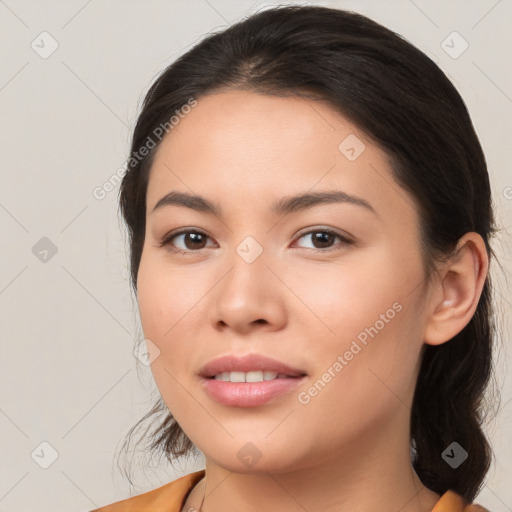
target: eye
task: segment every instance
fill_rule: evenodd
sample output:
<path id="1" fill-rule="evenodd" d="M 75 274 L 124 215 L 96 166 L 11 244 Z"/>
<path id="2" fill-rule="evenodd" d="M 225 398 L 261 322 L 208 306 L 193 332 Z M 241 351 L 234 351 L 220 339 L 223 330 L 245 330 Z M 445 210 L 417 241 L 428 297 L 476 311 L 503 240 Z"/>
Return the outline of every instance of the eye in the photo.
<path id="1" fill-rule="evenodd" d="M 298 239 L 301 239 L 309 236 L 313 244 L 318 246 L 312 248 L 314 249 L 320 250 L 324 252 L 335 250 L 340 247 L 332 247 L 326 248 L 326 245 L 330 245 L 333 241 L 333 239 L 338 238 L 342 243 L 337 245 L 353 245 L 354 242 L 336 231 L 331 229 L 326 229 L 318 228 L 302 234 Z"/>
<path id="2" fill-rule="evenodd" d="M 210 237 L 201 231 L 193 229 L 185 229 L 177 232 L 172 232 L 164 236 L 159 243 L 159 247 L 170 246 L 170 250 L 176 253 L 183 254 L 190 254 L 194 252 L 198 252 L 205 248 L 205 243 Z M 339 248 L 335 246 L 331 248 L 325 246 L 332 244 L 333 240 L 337 238 L 342 242 L 337 246 L 349 246 L 354 244 L 355 242 L 349 239 L 337 231 L 330 229 L 316 228 L 300 235 L 299 240 L 306 237 L 310 236 L 314 246 L 318 245 L 321 247 L 315 246 L 311 249 L 325 252 L 335 250 Z M 182 241 L 185 247 L 181 249 L 174 246 L 176 240 L 183 236 Z"/>
<path id="3" fill-rule="evenodd" d="M 204 241 L 210 237 L 204 233 L 197 230 L 190 229 L 188 230 L 183 230 L 165 235 L 158 245 L 162 247 L 170 244 L 172 251 L 182 254 L 188 254 L 192 252 L 196 252 L 204 248 Z M 185 250 L 173 247 L 174 240 L 184 236 L 182 240 L 185 245 Z"/>

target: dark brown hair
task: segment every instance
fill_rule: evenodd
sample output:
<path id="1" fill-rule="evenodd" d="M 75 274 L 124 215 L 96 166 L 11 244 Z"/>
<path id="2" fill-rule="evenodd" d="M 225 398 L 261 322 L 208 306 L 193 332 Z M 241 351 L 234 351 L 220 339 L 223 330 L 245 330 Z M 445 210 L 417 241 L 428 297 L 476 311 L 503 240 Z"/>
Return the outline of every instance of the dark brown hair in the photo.
<path id="1" fill-rule="evenodd" d="M 225 89 L 239 89 L 279 96 L 301 96 L 325 101 L 358 127 L 389 156 L 395 181 L 414 197 L 421 223 L 421 248 L 425 266 L 425 281 L 433 278 L 437 262 L 450 256 L 459 239 L 469 231 L 482 235 L 489 256 L 496 257 L 489 243 L 496 230 L 492 209 L 490 184 L 484 155 L 464 102 L 451 82 L 434 62 L 401 36 L 360 14 L 326 7 L 288 6 L 264 10 L 220 32 L 209 35 L 164 70 L 151 87 L 144 101 L 134 130 L 131 149 L 133 154 L 144 146 L 155 129 L 165 123 L 191 99 Z M 478 493 L 491 462 L 492 451 L 482 428 L 487 411 L 484 393 L 492 373 L 492 353 L 495 328 L 491 299 L 491 282 L 488 276 L 473 317 L 464 329 L 449 341 L 438 346 L 425 345 L 411 411 L 411 454 L 413 467 L 425 486 L 440 494 L 451 488 L 472 502 Z M 121 185 L 119 202 L 129 235 L 132 286 L 135 291 L 145 232 L 146 195 L 149 171 L 159 142 L 144 158 L 133 162 Z M 152 453 L 158 450 L 170 461 L 197 450 L 159 398 L 152 409 L 130 431 L 127 440 L 141 423 L 157 414 L 166 415 L 161 422 L 155 422 L 148 449 Z M 440 455 L 455 440 L 468 454 L 467 460 L 454 470 Z"/>

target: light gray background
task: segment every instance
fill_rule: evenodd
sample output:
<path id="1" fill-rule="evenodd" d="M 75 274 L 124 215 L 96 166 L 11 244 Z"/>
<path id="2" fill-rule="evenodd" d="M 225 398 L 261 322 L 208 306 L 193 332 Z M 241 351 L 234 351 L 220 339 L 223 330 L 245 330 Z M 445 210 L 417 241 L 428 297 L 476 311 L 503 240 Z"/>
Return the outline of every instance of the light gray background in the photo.
<path id="1" fill-rule="evenodd" d="M 143 492 L 202 467 L 202 461 L 189 461 L 175 468 L 161 464 L 146 475 L 139 473 L 133 490 L 117 471 L 112 459 L 129 428 L 147 411 L 157 395 L 149 368 L 140 365 L 132 353 L 134 339 L 141 331 L 133 297 L 130 292 L 126 241 L 117 216 L 117 188 L 100 201 L 91 192 L 115 174 L 128 157 L 130 137 L 140 102 L 156 74 L 210 31 L 221 28 L 273 2 L 221 0 L 157 1 L 85 0 L 59 1 L 0 0 L 0 107 L 1 111 L 0 268 L 1 355 L 0 362 L 0 511 L 84 511 Z M 509 229 L 512 215 L 512 74 L 510 65 L 512 0 L 399 0 L 369 1 L 296 2 L 347 8 L 363 13 L 406 37 L 434 60 L 449 75 L 466 102 L 486 154 L 500 226 Z M 496 420 L 488 427 L 497 459 L 477 500 L 493 512 L 512 511 L 512 385 L 507 371 L 511 356 L 504 348 L 510 344 L 510 295 L 505 277 L 510 275 L 511 234 L 503 233 L 495 245 L 507 273 L 497 273 L 498 324 L 504 335 L 496 360 L 498 385 L 502 390 L 502 405 Z M 441 43 L 455 30 L 470 44 L 467 50 L 455 59 L 447 53 Z M 58 249 L 45 263 L 32 252 L 35 245 L 46 236 Z M 46 30 L 59 46 L 47 59 L 40 56 L 51 49 L 52 39 L 39 35 Z M 52 450 L 41 442 L 49 443 L 59 456 L 46 470 L 39 465 L 50 460 Z M 460 50 L 460 39 L 451 45 Z"/>

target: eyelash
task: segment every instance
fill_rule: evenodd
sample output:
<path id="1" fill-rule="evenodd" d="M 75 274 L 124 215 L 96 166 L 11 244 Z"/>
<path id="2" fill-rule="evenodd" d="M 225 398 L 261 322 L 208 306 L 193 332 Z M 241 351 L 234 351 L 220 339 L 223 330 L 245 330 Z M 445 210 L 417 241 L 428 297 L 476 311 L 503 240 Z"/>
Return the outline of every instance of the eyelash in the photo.
<path id="1" fill-rule="evenodd" d="M 204 250 L 205 248 L 194 250 L 183 250 L 172 247 L 171 242 L 173 239 L 183 234 L 188 234 L 193 233 L 202 235 L 208 238 L 210 238 L 207 234 L 200 230 L 194 229 L 185 229 L 177 232 L 171 232 L 164 236 L 159 243 L 159 247 L 170 246 L 172 252 L 180 254 L 189 255 L 194 253 L 198 253 Z M 311 251 L 329 252 L 339 250 L 340 246 L 352 246 L 355 242 L 347 238 L 337 231 L 332 229 L 319 229 L 317 228 L 301 234 L 298 239 L 302 238 L 313 233 L 326 233 L 338 237 L 342 243 L 335 247 L 324 249 L 302 248 Z"/>

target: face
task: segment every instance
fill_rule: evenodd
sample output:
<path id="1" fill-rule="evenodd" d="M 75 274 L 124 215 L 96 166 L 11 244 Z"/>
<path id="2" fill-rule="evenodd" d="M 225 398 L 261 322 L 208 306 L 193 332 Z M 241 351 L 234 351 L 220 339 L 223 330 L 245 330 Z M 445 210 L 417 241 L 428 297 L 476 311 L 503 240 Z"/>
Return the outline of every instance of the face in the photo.
<path id="1" fill-rule="evenodd" d="M 426 290 L 420 252 L 418 219 L 414 199 L 393 180 L 386 155 L 366 135 L 326 104 L 297 97 L 284 98 L 237 91 L 205 95 L 162 141 L 151 169 L 147 192 L 146 234 L 138 276 L 138 301 L 143 330 L 151 352 L 159 354 L 150 366 L 162 398 L 182 429 L 209 460 L 232 471 L 248 471 L 246 454 L 261 458 L 253 470 L 279 472 L 291 467 L 310 467 L 372 445 L 389 446 L 390 454 L 397 439 L 408 440 L 408 422 L 423 340 Z M 237 390 L 281 389 L 262 401 L 226 403 L 211 397 L 212 381 L 199 375 L 205 365 L 219 356 L 265 355 L 300 371 L 302 378 L 280 380 L 284 384 L 216 383 Z M 200 196 L 217 208 L 216 214 L 197 207 L 198 202 L 169 201 L 155 209 L 161 198 L 172 192 Z M 306 200 L 288 201 L 295 195 L 331 193 Z"/>

